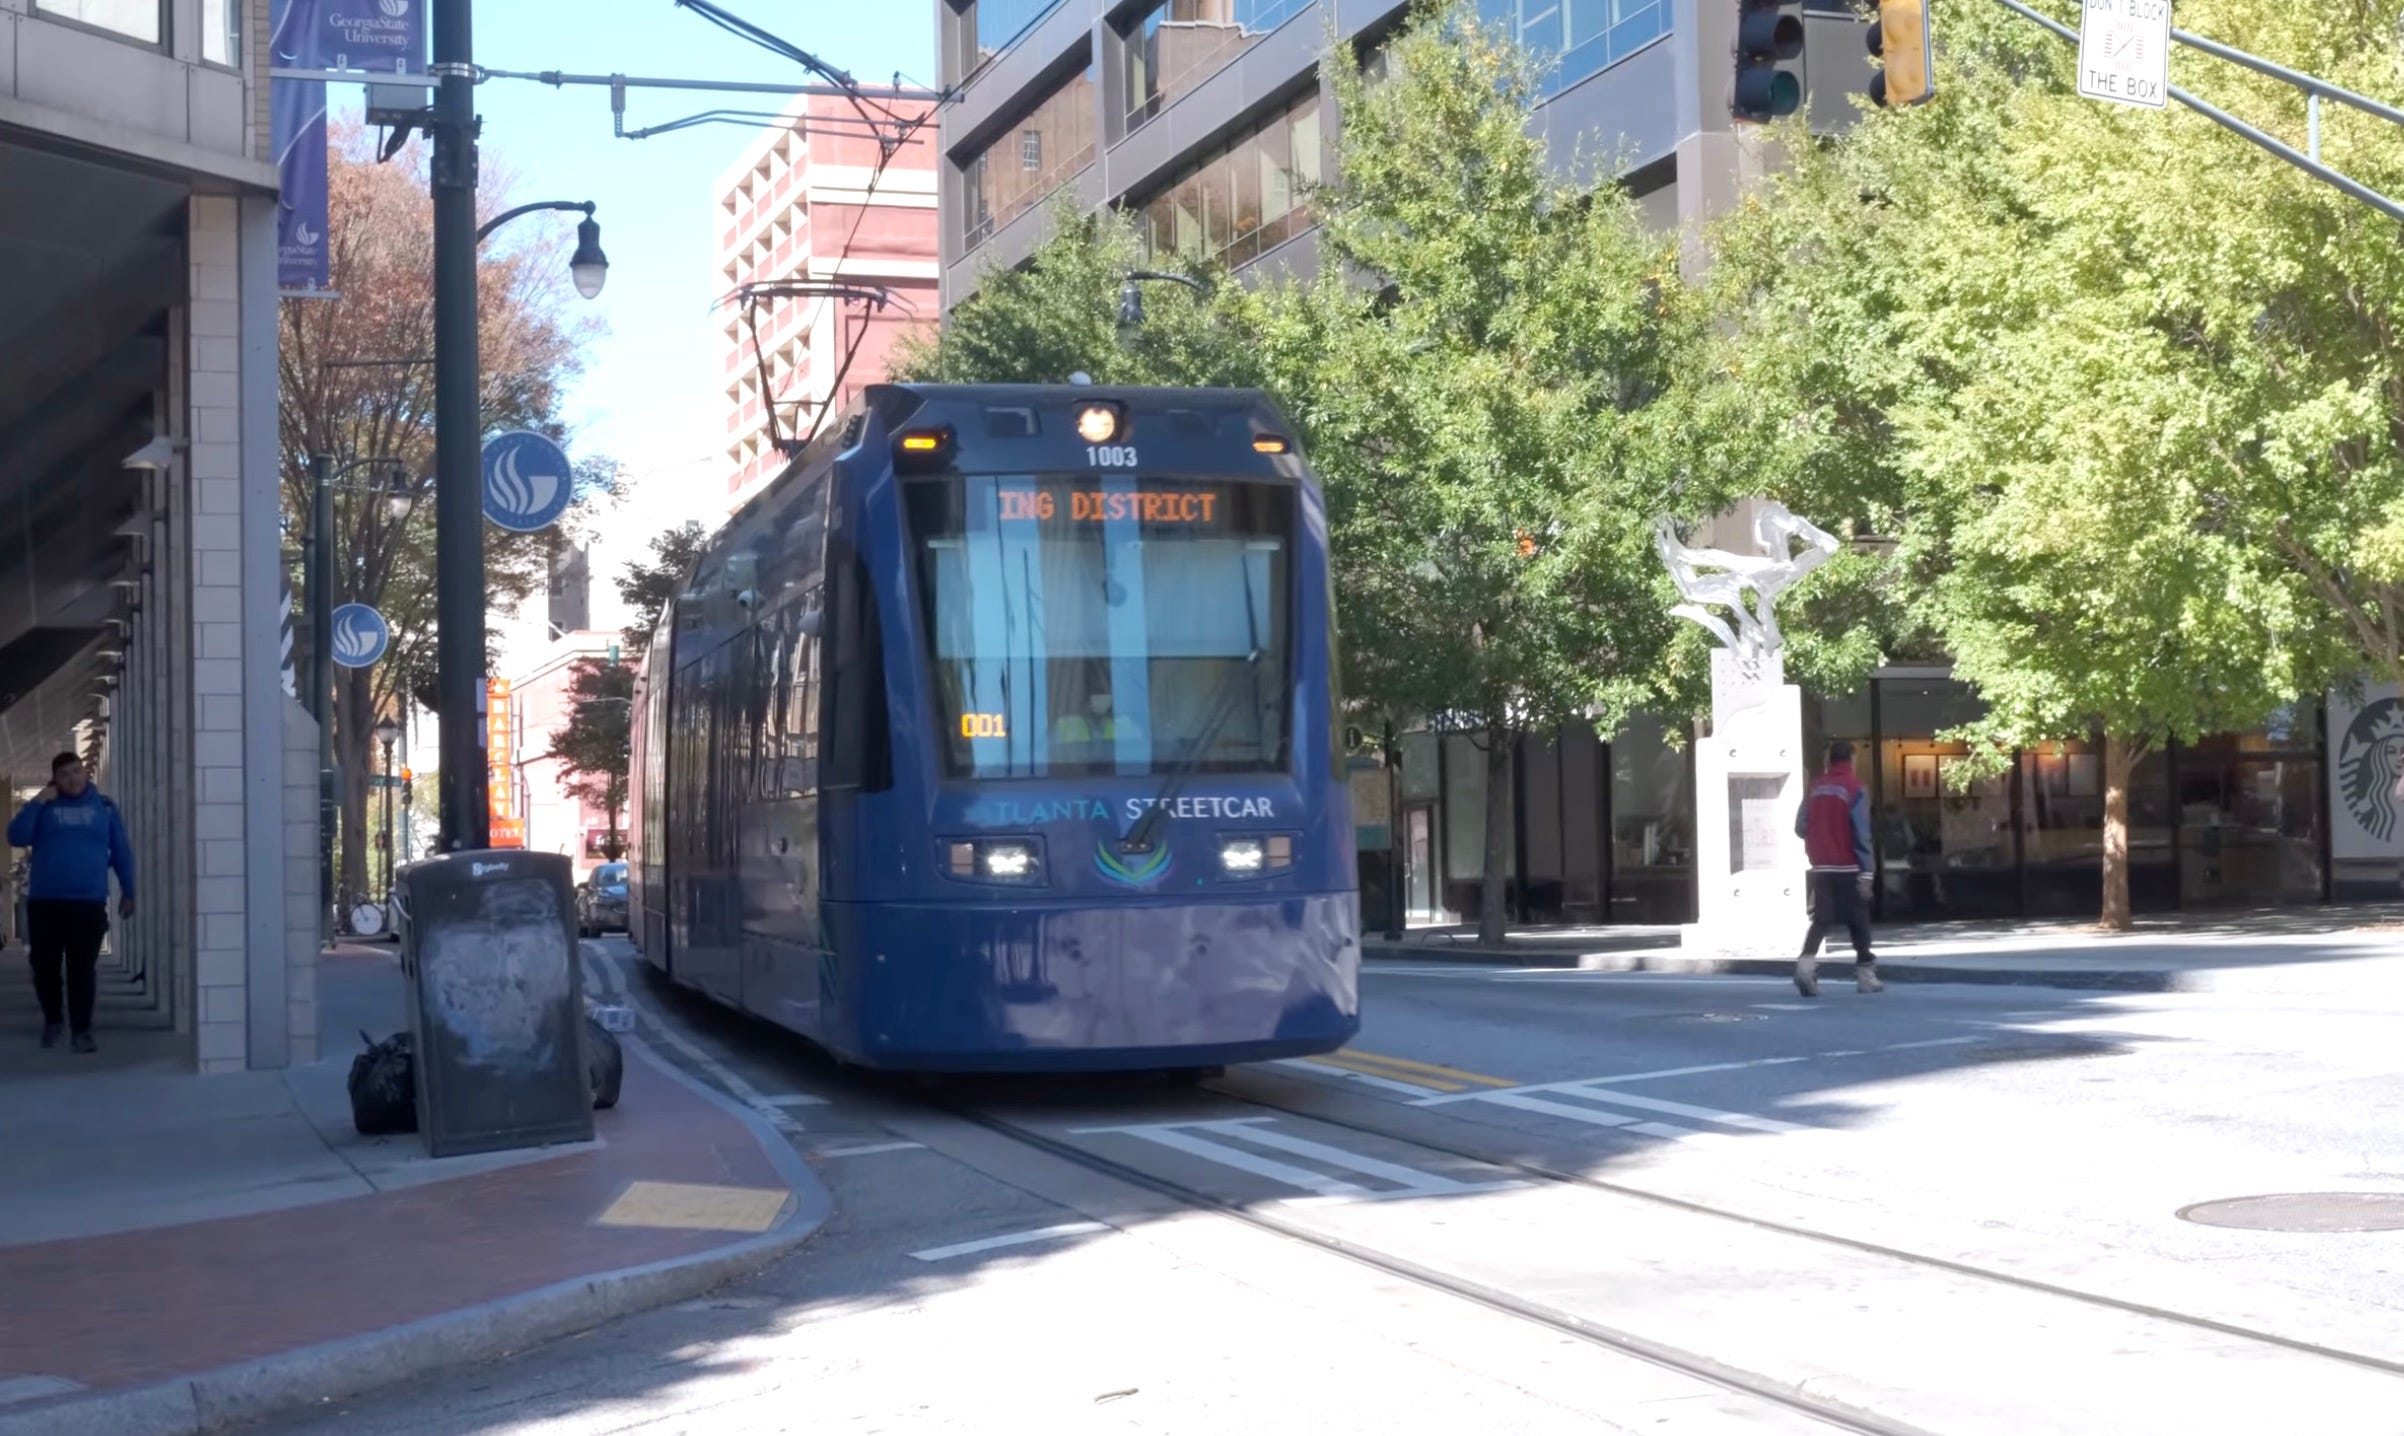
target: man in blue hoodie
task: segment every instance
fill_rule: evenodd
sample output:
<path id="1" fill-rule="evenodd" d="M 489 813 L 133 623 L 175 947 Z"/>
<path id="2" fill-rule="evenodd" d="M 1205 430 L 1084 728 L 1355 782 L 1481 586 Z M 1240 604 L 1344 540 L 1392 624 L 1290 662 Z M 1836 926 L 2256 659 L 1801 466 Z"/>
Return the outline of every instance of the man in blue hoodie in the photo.
<path id="1" fill-rule="evenodd" d="M 96 995 L 96 970 L 99 947 L 108 930 L 109 873 L 116 873 L 121 917 L 134 913 L 134 869 L 130 845 L 116 805 L 92 786 L 81 759 L 70 751 L 53 758 L 53 781 L 20 810 L 6 829 L 10 845 L 32 849 L 26 907 L 35 986 L 44 1017 L 41 1046 L 55 1047 L 65 1029 L 71 1026 L 73 1050 L 82 1054 L 97 1051 L 91 1031 Z"/>

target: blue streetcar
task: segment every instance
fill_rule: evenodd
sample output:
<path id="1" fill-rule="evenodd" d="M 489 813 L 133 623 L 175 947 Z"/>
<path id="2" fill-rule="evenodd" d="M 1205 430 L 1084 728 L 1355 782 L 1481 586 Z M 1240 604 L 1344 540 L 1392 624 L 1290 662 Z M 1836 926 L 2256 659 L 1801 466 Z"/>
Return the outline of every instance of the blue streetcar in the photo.
<path id="1" fill-rule="evenodd" d="M 1356 1033 L 1359 924 L 1352 832 L 1333 665 L 1326 517 L 1318 489 L 1274 407 L 1255 391 L 881 384 L 713 537 L 653 637 L 635 698 L 632 934 L 647 961 L 716 999 L 802 1034 L 852 1064 L 928 1072 L 1191 1069 L 1336 1050 Z"/>

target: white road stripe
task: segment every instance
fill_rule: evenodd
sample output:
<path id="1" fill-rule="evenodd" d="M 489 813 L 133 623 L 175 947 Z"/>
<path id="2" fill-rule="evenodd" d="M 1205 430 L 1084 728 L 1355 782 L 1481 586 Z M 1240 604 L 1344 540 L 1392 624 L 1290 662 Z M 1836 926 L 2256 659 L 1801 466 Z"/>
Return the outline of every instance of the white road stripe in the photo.
<path id="1" fill-rule="evenodd" d="M 1837 1058 L 1865 1056 L 1880 1052 L 1905 1051 L 1974 1043 L 1985 1039 L 1965 1036 L 1915 1041 L 1865 1050 L 1848 1050 L 1773 1057 L 1654 1070 L 1501 1089 L 1507 1092 L 1574 1092 L 1591 1086 L 1617 1086 L 1632 1082 L 1755 1069 Z M 1411 1106 L 1436 1106 L 1492 1098 L 1494 1092 L 1466 1092 L 1418 1099 Z"/>
<path id="2" fill-rule="evenodd" d="M 1423 1096 L 1437 1089 L 1303 1059 L 1278 1059 L 1275 1065 L 1285 1065 L 1368 1085 L 1415 1098 Z"/>
<path id="3" fill-rule="evenodd" d="M 1682 1117 L 1755 1132 L 1782 1134 L 1808 1130 L 1798 1124 L 1729 1112 L 1666 1100 L 1604 1090 L 1588 1085 L 1566 1090 L 1576 1095 L 1600 1102 Z"/>
<path id="4" fill-rule="evenodd" d="M 1131 1136 L 1318 1195 L 1364 1198 L 1376 1195 L 1362 1186 L 1202 1137 L 1173 1125 L 1077 1129 L 1080 1135 L 1114 1134 Z M 1234 1123 L 1200 1123 L 1188 1125 L 1208 1130 Z"/>
<path id="5" fill-rule="evenodd" d="M 1783 1011 L 1808 1011 L 1817 1010 L 1815 1004 L 1805 1003 L 1762 1003 L 1751 1005 L 1758 1010 Z"/>
<path id="6" fill-rule="evenodd" d="M 1396 1183 L 1404 1191 L 1390 1195 L 1436 1195 L 1491 1190 L 1520 1185 L 1512 1181 L 1472 1184 L 1365 1156 L 1277 1131 L 1264 1124 L 1270 1119 L 1251 1119 L 1214 1125 L 1222 1129 L 1241 1128 L 1236 1134 L 1248 1142 Z"/>
<path id="7" fill-rule="evenodd" d="M 813 1155 L 825 1158 L 839 1158 L 879 1154 L 909 1150 L 924 1150 L 924 1144 L 911 1141 L 892 1141 L 848 1146 L 822 1147 L 813 1149 Z"/>
<path id="8" fill-rule="evenodd" d="M 812 1094 L 801 1092 L 793 1092 L 763 1096 L 759 1100 L 773 1107 L 827 1105 L 828 1099 Z"/>
<path id="9" fill-rule="evenodd" d="M 1485 1095 L 1485 1100 L 1501 1106 L 1563 1118 L 1601 1127 L 1621 1128 L 1636 1125 L 1637 1118 L 1592 1107 L 1575 1105 L 1521 1092 L 1497 1092 Z"/>
<path id="10" fill-rule="evenodd" d="M 923 1262 L 931 1262 L 978 1252 L 1045 1241 L 1060 1237 L 1088 1234 L 1111 1230 L 1104 1223 L 1086 1221 L 1060 1224 L 1045 1228 L 1003 1235 L 912 1252 L 912 1257 Z"/>

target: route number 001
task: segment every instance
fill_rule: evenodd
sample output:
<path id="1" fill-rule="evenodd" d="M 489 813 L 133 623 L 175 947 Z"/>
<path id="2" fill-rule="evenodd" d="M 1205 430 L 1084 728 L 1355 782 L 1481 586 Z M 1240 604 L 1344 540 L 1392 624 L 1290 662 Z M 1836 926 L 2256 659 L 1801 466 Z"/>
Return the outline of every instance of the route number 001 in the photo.
<path id="1" fill-rule="evenodd" d="M 1007 736 L 1006 718 L 1003 714 L 964 713 L 960 720 L 961 735 L 965 738 L 1002 738 Z"/>
<path id="2" fill-rule="evenodd" d="M 1132 469 L 1139 466 L 1137 449 L 1130 445 L 1088 446 L 1088 463 L 1097 468 Z"/>

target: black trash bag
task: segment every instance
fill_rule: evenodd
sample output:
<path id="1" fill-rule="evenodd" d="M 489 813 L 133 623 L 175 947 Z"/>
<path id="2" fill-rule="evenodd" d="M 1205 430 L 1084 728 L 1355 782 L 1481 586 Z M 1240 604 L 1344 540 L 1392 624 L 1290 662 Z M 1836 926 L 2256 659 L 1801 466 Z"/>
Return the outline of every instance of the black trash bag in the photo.
<path id="1" fill-rule="evenodd" d="M 586 1025 L 587 1042 L 585 1054 L 588 1083 L 592 1093 L 592 1104 L 595 1110 L 613 1109 L 619 1099 L 624 1069 L 623 1050 L 616 1036 L 588 1013 Z"/>
<path id="2" fill-rule="evenodd" d="M 355 1128 L 363 1136 L 382 1136 L 417 1132 L 418 1123 L 411 1035 L 404 1030 L 379 1043 L 361 1032 L 366 1049 L 355 1057 L 347 1080 Z"/>

